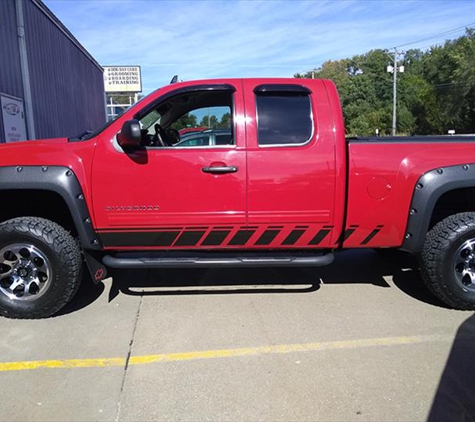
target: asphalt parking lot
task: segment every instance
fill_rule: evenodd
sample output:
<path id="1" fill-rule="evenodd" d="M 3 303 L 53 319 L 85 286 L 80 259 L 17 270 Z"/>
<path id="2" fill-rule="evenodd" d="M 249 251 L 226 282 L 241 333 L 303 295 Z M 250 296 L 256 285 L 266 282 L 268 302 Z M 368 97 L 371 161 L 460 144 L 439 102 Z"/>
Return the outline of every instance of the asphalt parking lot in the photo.
<path id="1" fill-rule="evenodd" d="M 228 421 L 247 420 L 292 421 L 473 420 L 475 397 L 475 317 L 473 313 L 447 309 L 429 295 L 405 256 L 382 257 L 378 252 L 367 250 L 342 252 L 331 267 L 311 269 L 231 269 L 140 271 L 125 271 L 115 274 L 99 286 L 84 284 L 75 301 L 56 317 L 39 321 L 0 320 L 0 388 L 2 393 L 0 419 L 12 421 L 64 421 L 211 420 Z"/>

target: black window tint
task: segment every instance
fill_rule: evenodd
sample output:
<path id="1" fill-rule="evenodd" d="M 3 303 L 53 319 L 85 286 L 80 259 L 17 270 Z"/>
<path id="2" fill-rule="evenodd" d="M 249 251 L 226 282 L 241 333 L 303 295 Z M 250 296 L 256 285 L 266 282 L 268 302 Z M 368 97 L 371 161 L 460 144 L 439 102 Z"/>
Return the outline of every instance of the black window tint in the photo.
<path id="1" fill-rule="evenodd" d="M 232 137 L 231 133 L 227 134 L 217 134 L 215 139 L 216 145 L 227 145 L 232 144 Z"/>
<path id="2" fill-rule="evenodd" d="M 281 93 L 257 94 L 256 98 L 258 121 L 258 144 L 263 145 L 301 144 L 308 141 L 312 134 L 311 105 L 309 95 L 298 93 L 281 94 Z"/>

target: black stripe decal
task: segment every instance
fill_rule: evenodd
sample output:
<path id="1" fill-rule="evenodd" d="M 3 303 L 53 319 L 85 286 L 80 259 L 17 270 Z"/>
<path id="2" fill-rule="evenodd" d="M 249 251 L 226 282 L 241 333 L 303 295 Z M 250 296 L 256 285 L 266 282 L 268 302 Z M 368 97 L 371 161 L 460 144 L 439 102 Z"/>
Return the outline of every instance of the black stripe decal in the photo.
<path id="1" fill-rule="evenodd" d="M 298 229 L 296 229 L 292 231 L 283 242 L 282 244 L 285 245 L 294 245 L 306 231 L 307 230 Z"/>
<path id="2" fill-rule="evenodd" d="M 195 246 L 203 236 L 205 233 L 205 231 L 184 231 L 178 239 L 174 244 L 173 246 Z"/>
<path id="3" fill-rule="evenodd" d="M 359 226 L 357 225 L 352 225 L 347 229 L 346 229 L 344 233 L 341 234 L 338 240 L 338 243 L 344 242 L 344 241 L 348 240 L 350 236 L 354 233 Z"/>
<path id="4" fill-rule="evenodd" d="M 377 226 L 361 243 L 361 245 L 365 245 L 369 243 L 381 230 L 383 226 Z"/>
<path id="5" fill-rule="evenodd" d="M 309 243 L 309 245 L 316 245 L 320 244 L 331 231 L 331 229 L 327 228 L 322 228 Z"/>
<path id="6" fill-rule="evenodd" d="M 223 231 L 225 230 L 212 230 L 208 235 L 201 244 L 203 246 L 217 246 L 222 244 L 231 231 L 229 230 Z"/>
<path id="7" fill-rule="evenodd" d="M 280 232 L 282 230 L 266 230 L 259 238 L 255 244 L 258 245 L 269 245 L 275 238 Z"/>
<path id="8" fill-rule="evenodd" d="M 347 229 L 344 234 L 343 241 L 349 240 L 347 239 L 354 233 L 356 229 L 352 228 L 348 229 Z"/>
<path id="9" fill-rule="evenodd" d="M 161 232 L 131 232 L 101 233 L 100 237 L 105 247 L 116 246 L 171 246 L 179 234 L 179 231 L 165 231 Z"/>
<path id="10" fill-rule="evenodd" d="M 240 229 L 234 236 L 228 244 L 229 245 L 239 245 L 241 246 L 246 244 L 247 242 L 255 232 L 257 230 Z"/>

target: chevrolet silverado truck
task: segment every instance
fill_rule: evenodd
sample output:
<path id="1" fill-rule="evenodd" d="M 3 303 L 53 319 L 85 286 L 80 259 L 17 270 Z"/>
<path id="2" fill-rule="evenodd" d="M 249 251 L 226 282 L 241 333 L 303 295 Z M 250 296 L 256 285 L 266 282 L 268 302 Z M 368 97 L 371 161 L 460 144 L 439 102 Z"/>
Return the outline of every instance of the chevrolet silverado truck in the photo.
<path id="1" fill-rule="evenodd" d="M 55 314 L 75 296 L 85 267 L 97 283 L 104 279 L 108 268 L 140 268 L 237 266 L 321 266 L 331 264 L 335 253 L 346 248 L 396 248 L 418 256 L 422 277 L 430 290 L 448 306 L 459 309 L 475 309 L 475 138 L 465 137 L 398 137 L 346 139 L 338 93 L 332 81 L 297 79 L 229 79 L 174 83 L 155 91 L 99 130 L 73 138 L 34 141 L 0 145 L 0 314 L 13 318 L 44 318 Z M 180 132 L 193 132 L 193 127 L 219 130 L 223 136 L 212 143 L 192 142 L 180 144 Z"/>

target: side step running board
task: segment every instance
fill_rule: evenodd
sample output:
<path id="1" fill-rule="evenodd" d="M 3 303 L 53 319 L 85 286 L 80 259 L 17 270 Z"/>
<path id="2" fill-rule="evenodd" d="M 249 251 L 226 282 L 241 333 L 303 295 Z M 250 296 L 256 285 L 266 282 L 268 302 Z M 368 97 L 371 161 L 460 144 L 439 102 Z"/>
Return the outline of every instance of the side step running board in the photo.
<path id="1" fill-rule="evenodd" d="M 247 254 L 189 253 L 163 253 L 159 254 L 151 253 L 147 253 L 143 254 L 131 252 L 117 253 L 115 256 L 107 255 L 103 257 L 103 263 L 107 266 L 113 268 L 168 268 L 191 267 L 219 267 L 223 266 L 236 267 L 262 267 L 293 266 L 323 266 L 331 264 L 334 259 L 333 253 L 314 254 L 310 253 L 282 254 L 277 253 L 271 254 L 267 254 L 251 253 Z"/>

